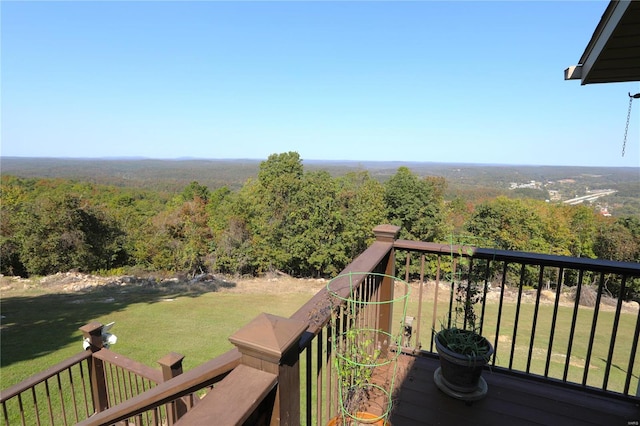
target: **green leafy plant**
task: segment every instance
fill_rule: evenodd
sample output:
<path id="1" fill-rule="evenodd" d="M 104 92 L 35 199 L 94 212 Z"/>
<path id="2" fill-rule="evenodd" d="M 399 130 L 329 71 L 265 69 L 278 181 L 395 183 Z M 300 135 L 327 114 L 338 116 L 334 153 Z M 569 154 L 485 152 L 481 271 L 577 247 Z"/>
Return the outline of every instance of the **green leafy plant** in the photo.
<path id="1" fill-rule="evenodd" d="M 339 338 L 335 360 L 335 365 L 339 380 L 341 405 L 347 413 L 354 413 L 360 410 L 362 404 L 367 402 L 373 370 L 381 353 L 381 349 L 375 345 L 377 330 L 351 328 Z"/>
<path id="2" fill-rule="evenodd" d="M 330 331 L 332 363 L 338 388 L 336 406 L 338 412 L 330 424 L 356 425 L 361 424 L 384 424 L 392 409 L 392 397 L 398 357 L 401 352 L 390 348 L 399 346 L 402 338 L 399 326 L 395 333 L 380 326 L 378 314 L 385 306 L 400 309 L 402 318 L 406 317 L 406 307 L 410 289 L 407 283 L 392 276 L 373 272 L 350 272 L 333 278 L 327 285 L 329 300 L 331 308 Z M 381 285 L 405 285 L 405 290 L 397 292 L 397 297 L 389 299 L 380 296 L 378 290 Z"/>
<path id="3" fill-rule="evenodd" d="M 486 344 L 486 340 L 482 336 L 471 330 L 465 330 L 453 327 L 451 328 L 442 329 L 438 336 L 441 343 L 451 350 L 459 354 L 467 356 L 469 359 L 473 359 L 481 357 L 489 360 L 490 347 Z"/>
<path id="4" fill-rule="evenodd" d="M 452 351 L 466 356 L 470 359 L 483 356 L 487 361 L 490 356 L 491 349 L 486 339 L 481 336 L 481 324 L 475 309 L 485 300 L 485 287 L 472 280 L 468 268 L 466 278 L 462 271 L 469 266 L 468 258 L 462 255 L 472 256 L 473 252 L 472 248 L 462 243 L 455 245 L 451 239 L 451 262 L 452 268 L 451 283 L 454 294 L 454 306 L 447 316 L 446 323 L 442 324 L 438 338 L 442 344 Z M 457 256 L 454 256 L 454 250 L 457 250 Z"/>
<path id="5" fill-rule="evenodd" d="M 475 306 L 483 301 L 484 297 L 484 292 L 478 285 L 473 283 L 461 284 L 459 283 L 456 288 L 455 305 L 452 312 L 450 312 L 446 327 L 443 325 L 438 337 L 441 343 L 452 351 L 466 356 L 471 359 L 478 357 L 485 357 L 488 362 L 490 349 L 486 340 L 481 336 L 479 323 L 475 309 Z"/>

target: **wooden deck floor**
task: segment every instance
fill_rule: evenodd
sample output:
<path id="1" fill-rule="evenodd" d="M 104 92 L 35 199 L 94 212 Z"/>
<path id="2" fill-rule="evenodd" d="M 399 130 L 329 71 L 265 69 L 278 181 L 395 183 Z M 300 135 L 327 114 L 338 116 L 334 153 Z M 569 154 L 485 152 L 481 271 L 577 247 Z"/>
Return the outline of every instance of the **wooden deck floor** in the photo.
<path id="1" fill-rule="evenodd" d="M 626 426 L 640 424 L 640 407 L 636 404 L 611 398 L 606 398 L 583 391 L 521 378 L 495 371 L 488 371 L 483 374 L 489 388 L 488 395 L 483 399 L 468 405 L 441 392 L 434 383 L 433 374 L 440 364 L 437 359 L 404 355 L 399 358 L 397 382 L 398 387 L 390 420 L 392 426 L 443 425 L 557 425 L 561 426 L 586 425 Z"/>

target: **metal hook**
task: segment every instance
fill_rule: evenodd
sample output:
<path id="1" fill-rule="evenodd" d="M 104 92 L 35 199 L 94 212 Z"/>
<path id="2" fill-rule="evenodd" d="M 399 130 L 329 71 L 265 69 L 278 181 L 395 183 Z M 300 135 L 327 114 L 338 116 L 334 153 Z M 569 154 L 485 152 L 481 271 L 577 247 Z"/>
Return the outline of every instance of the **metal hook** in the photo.
<path id="1" fill-rule="evenodd" d="M 640 93 L 636 93 L 635 95 L 631 95 L 630 91 L 629 93 L 628 91 L 629 99 L 628 113 L 627 117 L 625 129 L 623 141 L 622 154 L 623 158 L 625 154 L 627 137 L 631 114 L 632 103 L 633 99 L 640 99 Z"/>

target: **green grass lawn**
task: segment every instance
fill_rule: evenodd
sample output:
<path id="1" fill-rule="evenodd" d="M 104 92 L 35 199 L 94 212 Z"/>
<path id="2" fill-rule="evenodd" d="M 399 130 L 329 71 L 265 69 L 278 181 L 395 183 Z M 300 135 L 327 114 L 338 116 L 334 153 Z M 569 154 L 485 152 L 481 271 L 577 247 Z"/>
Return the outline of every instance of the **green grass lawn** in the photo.
<path id="1" fill-rule="evenodd" d="M 483 334 L 493 345 L 498 334 L 498 344 L 496 350 L 496 365 L 503 367 L 510 367 L 515 370 L 526 371 L 530 348 L 531 354 L 529 372 L 544 376 L 550 338 L 554 304 L 540 304 L 537 316 L 536 330 L 533 347 L 530 347 L 535 305 L 531 303 L 521 304 L 515 337 L 514 332 L 516 317 L 516 303 L 512 301 L 503 303 L 499 330 L 497 325 L 498 309 L 498 302 L 487 301 Z M 611 366 L 606 386 L 608 390 L 623 392 L 628 368 L 629 359 L 638 313 L 621 313 L 615 340 Z M 603 309 L 599 313 L 588 373 L 587 385 L 602 388 L 603 386 L 613 327 L 614 313 L 611 308 Z M 594 312 L 593 308 L 579 306 L 573 337 L 567 372 L 567 380 L 571 382 L 582 383 L 590 334 Z M 564 375 L 572 324 L 573 306 L 559 306 L 547 376 L 562 379 Z M 414 337 L 413 346 L 418 338 L 423 349 L 430 350 L 432 328 L 439 330 L 449 308 L 447 291 L 440 290 L 437 309 L 434 318 L 431 289 L 424 292 L 419 336 L 415 335 L 418 330 L 418 323 L 414 324 Z M 636 353 L 630 385 L 630 393 L 635 394 L 640 372 L 640 354 Z M 418 316 L 418 291 L 415 287 L 409 301 L 407 312 L 410 316 Z M 514 338 L 515 344 L 512 357 L 511 349 Z M 396 318 L 395 323 L 400 325 L 400 319 Z"/>
<path id="2" fill-rule="evenodd" d="M 237 292 L 147 288 L 98 288 L 90 292 L 54 293 L 41 288 L 29 288 L 2 293 L 0 304 L 2 314 L 0 387 L 4 389 L 82 350 L 80 326 L 92 321 L 104 323 L 117 322 L 112 331 L 119 339 L 112 349 L 117 353 L 156 368 L 158 360 L 171 351 L 185 355 L 184 370 L 188 370 L 232 348 L 228 337 L 262 312 L 288 317 L 311 297 L 312 293 L 295 288 L 291 291 Z M 626 313 L 621 316 L 607 389 L 622 392 L 637 315 Z M 601 312 L 589 370 L 589 385 L 602 387 L 613 319 L 613 311 Z M 569 365 L 568 380 L 581 382 L 584 369 L 586 351 L 593 313 L 593 309 L 580 307 Z M 549 376 L 562 379 L 571 327 L 571 307 L 560 307 L 551 355 Z M 553 304 L 540 305 L 530 371 L 537 374 L 544 374 L 553 310 Z M 512 368 L 522 370 L 526 369 L 533 318 L 533 304 L 523 304 L 520 313 Z M 508 366 L 511 359 L 510 351 L 514 328 L 516 303 L 504 303 L 498 336 L 497 365 Z M 424 349 L 429 349 L 433 323 L 437 329 L 448 308 L 445 292 L 440 292 L 437 312 L 434 317 L 432 300 L 427 296 L 423 301 L 419 339 Z M 484 334 L 493 344 L 496 334 L 497 303 L 488 303 Z M 414 290 L 409 300 L 407 314 L 418 317 L 418 292 Z M 636 355 L 631 386 L 632 393 L 637 387 L 640 368 L 640 355 Z M 400 318 L 395 317 L 394 326 L 399 330 Z M 414 344 L 418 327 L 417 322 L 414 326 Z M 394 313 L 402 312 L 397 306 Z"/>
<path id="3" fill-rule="evenodd" d="M 298 291 L 280 294 L 266 292 L 262 294 L 251 292 L 246 294 L 222 292 L 173 293 L 169 291 L 138 289 L 115 290 L 101 289 L 81 294 L 50 293 L 42 289 L 3 293 L 0 304 L 3 320 L 1 347 L 0 387 L 4 389 L 77 353 L 82 351 L 82 337 L 78 328 L 92 320 L 105 324 L 116 321 L 112 331 L 119 339 L 111 349 L 120 354 L 153 367 L 158 367 L 157 361 L 169 352 L 178 352 L 185 356 L 183 366 L 186 371 L 232 348 L 228 337 L 262 312 L 288 317 L 310 298 L 310 293 Z"/>

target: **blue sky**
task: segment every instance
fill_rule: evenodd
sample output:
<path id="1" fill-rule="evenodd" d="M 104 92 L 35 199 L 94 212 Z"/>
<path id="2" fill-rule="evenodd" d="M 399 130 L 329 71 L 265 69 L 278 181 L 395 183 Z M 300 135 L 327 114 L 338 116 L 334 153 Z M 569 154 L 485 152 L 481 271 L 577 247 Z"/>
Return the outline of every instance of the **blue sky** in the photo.
<path id="1" fill-rule="evenodd" d="M 563 69 L 578 62 L 608 1 L 534 1 L 310 2 L 298 1 L 276 2 L 0 2 L 1 10 L 1 156 L 78 157 L 140 156 L 154 158 L 266 158 L 269 154 L 296 150 L 303 159 L 375 161 L 383 160 L 510 164 L 605 166 L 640 166 L 640 102 L 635 100 L 624 158 L 621 152 L 630 93 L 640 92 L 639 82 L 581 86 L 579 81 L 563 81 Z"/>

